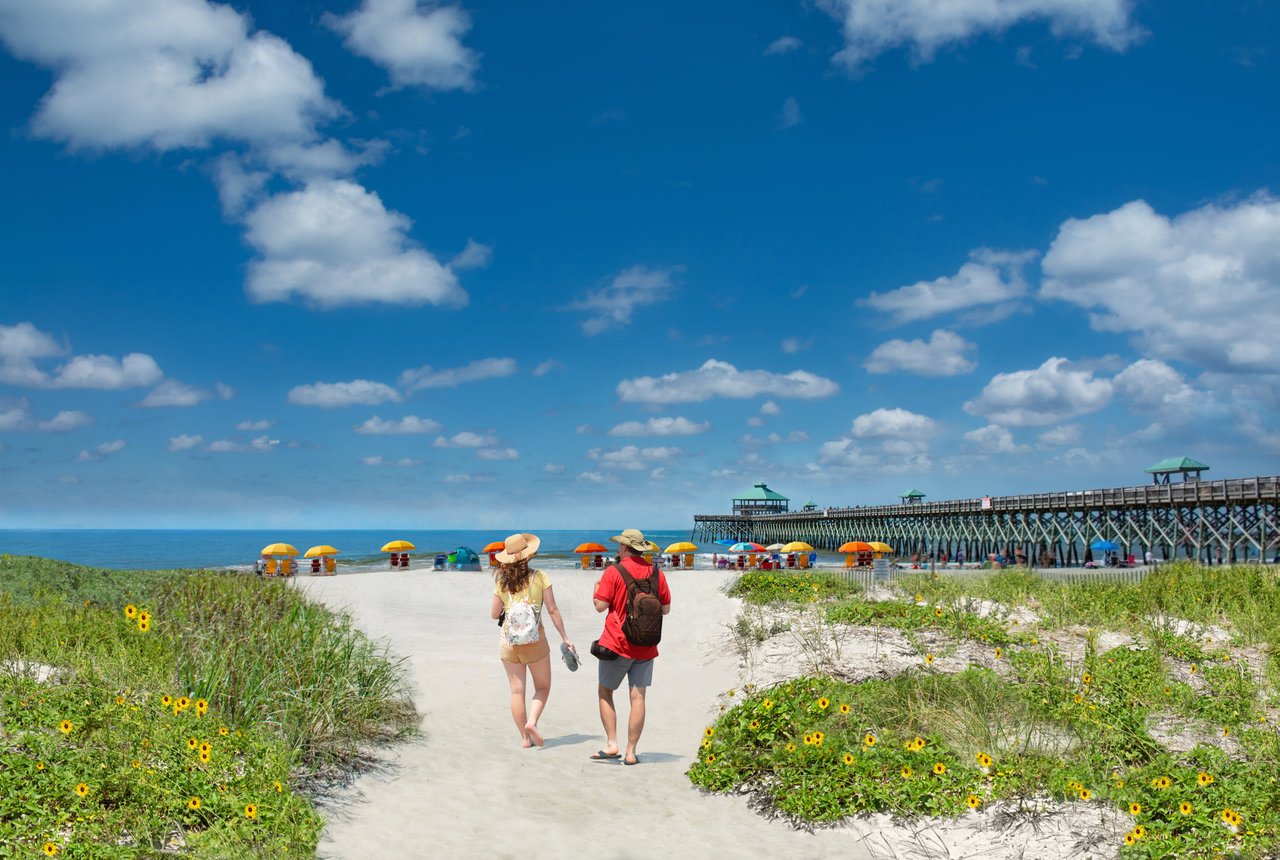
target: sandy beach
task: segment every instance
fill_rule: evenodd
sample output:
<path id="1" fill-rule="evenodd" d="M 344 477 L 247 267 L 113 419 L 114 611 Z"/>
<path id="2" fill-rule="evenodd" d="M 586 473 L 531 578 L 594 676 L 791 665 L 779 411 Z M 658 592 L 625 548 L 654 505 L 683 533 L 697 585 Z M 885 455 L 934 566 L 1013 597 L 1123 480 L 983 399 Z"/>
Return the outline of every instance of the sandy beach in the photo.
<path id="1" fill-rule="evenodd" d="M 553 687 L 540 727 L 547 741 L 543 749 L 523 750 L 508 708 L 508 690 L 497 656 L 497 627 L 487 614 L 492 580 L 487 572 L 375 571 L 295 580 L 297 585 L 332 608 L 347 610 L 363 630 L 408 660 L 416 707 L 422 716 L 422 739 L 386 750 L 386 767 L 358 778 L 350 790 L 326 803 L 327 825 L 319 855 L 332 860 L 434 856 L 643 858 L 772 856 L 789 858 L 990 857 L 1056 858 L 1074 844 L 1074 856 L 1114 856 L 1114 840 L 1096 854 L 1084 844 L 1121 826 L 1083 805 L 1043 808 L 1031 827 L 994 828 L 994 813 L 902 823 L 880 814 L 809 833 L 752 812 L 743 796 L 710 796 L 694 788 L 685 776 L 706 725 L 713 721 L 728 690 L 753 678 L 766 684 L 779 679 L 742 664 L 728 643 L 727 629 L 741 606 L 722 592 L 732 574 L 706 570 L 670 572 L 673 602 L 648 698 L 648 720 L 640 745 L 641 766 L 627 767 L 588 759 L 604 742 L 596 705 L 596 662 L 586 651 L 603 624 L 590 602 L 598 572 L 543 567 L 551 576 L 569 635 L 585 658 L 580 671 L 570 674 L 554 653 Z M 881 643 L 869 642 L 857 652 L 872 662 L 887 658 Z M 625 834 L 644 830 L 644 845 L 627 844 Z M 617 814 L 624 805 L 633 810 L 627 824 Z"/>

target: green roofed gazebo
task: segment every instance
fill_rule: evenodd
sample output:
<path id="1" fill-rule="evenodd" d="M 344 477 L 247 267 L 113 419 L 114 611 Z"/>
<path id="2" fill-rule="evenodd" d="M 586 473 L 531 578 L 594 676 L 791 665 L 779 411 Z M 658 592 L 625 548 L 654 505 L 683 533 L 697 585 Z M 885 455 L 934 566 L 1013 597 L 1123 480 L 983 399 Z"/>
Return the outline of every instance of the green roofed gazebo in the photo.
<path id="1" fill-rule="evenodd" d="M 925 496 L 925 494 L 917 489 L 912 488 L 899 495 L 903 504 L 920 504 Z"/>
<path id="2" fill-rule="evenodd" d="M 766 513 L 780 513 L 789 511 L 788 498 L 768 488 L 764 482 L 754 484 L 753 489 L 733 498 L 733 514 L 738 515 L 748 515 Z"/>
<path id="3" fill-rule="evenodd" d="M 803 511 L 815 511 L 818 507 L 816 503 L 812 501 L 808 501 L 803 507 Z"/>
<path id="4" fill-rule="evenodd" d="M 1182 474 L 1184 482 L 1199 480 L 1201 471 L 1209 470 L 1209 466 L 1193 459 L 1185 457 L 1164 459 L 1144 470 L 1153 476 L 1153 484 L 1165 484 L 1170 483 L 1172 474 Z"/>

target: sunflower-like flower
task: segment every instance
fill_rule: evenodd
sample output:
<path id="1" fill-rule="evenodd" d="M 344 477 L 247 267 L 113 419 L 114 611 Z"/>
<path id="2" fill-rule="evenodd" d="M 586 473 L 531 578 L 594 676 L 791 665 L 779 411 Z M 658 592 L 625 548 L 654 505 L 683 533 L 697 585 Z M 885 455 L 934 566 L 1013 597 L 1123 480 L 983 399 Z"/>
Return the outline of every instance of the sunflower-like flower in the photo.
<path id="1" fill-rule="evenodd" d="M 142 618 L 140 617 L 137 623 L 138 632 L 144 633 L 148 632 L 150 627 L 150 623 L 149 619 Z"/>
<path id="2" fill-rule="evenodd" d="M 970 809 L 977 810 L 980 806 L 982 801 L 978 796 L 971 794 L 966 798 L 966 802 Z"/>
<path id="3" fill-rule="evenodd" d="M 910 779 L 913 774 L 912 768 L 908 766 L 904 766 L 901 770 L 900 773 L 903 779 Z"/>
<path id="4" fill-rule="evenodd" d="M 279 793 L 283 793 L 284 787 L 282 783 L 278 780 L 274 782 L 274 786 L 278 794 Z"/>
<path id="5" fill-rule="evenodd" d="M 221 726 L 218 731 L 219 735 L 224 737 L 229 734 L 229 729 L 225 726 Z"/>
<path id="6" fill-rule="evenodd" d="M 1123 840 L 1126 846 L 1131 846 L 1135 844 L 1136 838 L 1132 831 L 1126 833 Z"/>
<path id="7" fill-rule="evenodd" d="M 82 782 L 77 784 L 74 790 L 79 797 L 84 798 L 90 791 L 90 786 Z"/>
<path id="8" fill-rule="evenodd" d="M 981 767 L 986 768 L 990 767 L 993 761 L 990 756 L 983 752 L 978 752 L 975 758 L 976 761 Z"/>
<path id="9" fill-rule="evenodd" d="M 137 617 L 138 611 L 137 607 L 133 604 L 129 604 L 124 607 L 124 614 L 127 619 L 133 620 Z"/>
<path id="10" fill-rule="evenodd" d="M 924 658 L 927 665 L 932 665 L 936 657 L 931 653 L 927 653 Z"/>
<path id="11" fill-rule="evenodd" d="M 999 646 L 994 649 L 994 656 L 996 660 L 1002 659 L 1002 650 Z"/>
<path id="12" fill-rule="evenodd" d="M 211 753 L 206 750 L 201 750 L 198 755 L 200 762 L 205 764 L 209 763 L 211 757 Z"/>
<path id="13" fill-rule="evenodd" d="M 166 694 L 161 697 L 160 702 L 162 706 L 167 709 L 171 706 L 173 701 L 173 697 L 167 694 Z"/>
<path id="14" fill-rule="evenodd" d="M 1201 787 L 1205 787 L 1213 783 L 1215 780 L 1214 776 L 1206 772 L 1199 772 L 1197 775 L 1197 782 Z"/>
<path id="15" fill-rule="evenodd" d="M 49 856 L 55 856 L 59 851 L 57 844 L 50 842 L 45 842 L 42 849 L 45 854 Z"/>
<path id="16" fill-rule="evenodd" d="M 933 766 L 933 772 L 938 775 L 941 775 L 945 773 L 947 769 L 945 764 L 941 762 L 936 762 Z"/>
<path id="17" fill-rule="evenodd" d="M 192 796 L 187 803 L 187 808 L 193 811 L 201 809 L 202 802 L 201 798 L 197 796 Z"/>
<path id="18" fill-rule="evenodd" d="M 817 701 L 817 705 L 820 710 L 824 710 L 829 707 L 830 701 L 826 696 L 820 697 Z"/>
<path id="19" fill-rule="evenodd" d="M 842 703 L 839 707 L 839 712 L 843 715 L 847 715 L 852 711 L 851 706 L 846 703 Z"/>
<path id="20" fill-rule="evenodd" d="M 765 698 L 762 703 L 765 710 L 769 710 L 773 707 L 774 703 L 771 699 Z"/>
<path id="21" fill-rule="evenodd" d="M 1167 776 L 1161 776 L 1152 780 L 1153 787 L 1161 790 L 1168 789 L 1171 785 L 1171 778 Z"/>
<path id="22" fill-rule="evenodd" d="M 944 614 L 944 610 L 940 607 L 934 609 L 934 614 L 936 618 L 942 618 Z"/>
<path id="23" fill-rule="evenodd" d="M 208 711 L 209 705 L 205 699 L 201 698 L 196 700 L 195 705 L 195 709 L 197 716 L 203 716 Z"/>
<path id="24" fill-rule="evenodd" d="M 873 733 L 867 732 L 863 739 L 863 745 L 869 748 L 875 746 L 877 739 Z"/>
<path id="25" fill-rule="evenodd" d="M 1092 796 L 1091 791 L 1087 788 L 1081 787 L 1078 791 L 1079 797 L 1082 801 L 1086 801 L 1090 800 Z"/>
<path id="26" fill-rule="evenodd" d="M 789 742 L 785 748 L 786 752 L 790 753 L 794 753 L 797 748 L 793 742 Z"/>
<path id="27" fill-rule="evenodd" d="M 815 746 L 822 746 L 824 741 L 825 737 L 824 733 L 820 731 L 815 731 L 813 734 L 813 742 Z"/>
<path id="28" fill-rule="evenodd" d="M 1130 814 L 1135 816 L 1139 815 L 1142 811 L 1142 805 L 1136 802 L 1132 802 L 1129 806 L 1129 810 Z"/>
<path id="29" fill-rule="evenodd" d="M 175 704 L 181 710 L 187 710 L 191 705 L 191 699 L 185 695 L 178 698 Z"/>
<path id="30" fill-rule="evenodd" d="M 194 751 L 199 747 L 200 743 L 198 739 L 194 737 L 189 737 L 186 742 L 189 749 Z"/>
<path id="31" fill-rule="evenodd" d="M 199 745 L 199 749 L 201 753 L 211 753 L 212 745 L 207 741 L 203 742 Z"/>
<path id="32" fill-rule="evenodd" d="M 247 818 L 252 819 L 256 819 L 258 812 L 258 807 L 252 803 L 248 803 L 244 808 L 244 813 Z"/>
<path id="33" fill-rule="evenodd" d="M 753 731 L 758 730 L 760 726 L 759 720 L 753 720 L 748 724 L 748 728 Z"/>
<path id="34" fill-rule="evenodd" d="M 1073 697 L 1073 702 L 1076 704 L 1082 704 L 1084 700 L 1083 696 L 1080 694 L 1075 694 Z"/>
<path id="35" fill-rule="evenodd" d="M 1193 810 L 1192 804 L 1184 800 L 1179 806 L 1179 811 L 1183 816 L 1190 815 Z"/>
<path id="36" fill-rule="evenodd" d="M 1088 672 L 1084 672 L 1081 677 L 1082 684 L 1088 685 L 1092 683 L 1092 675 Z"/>
<path id="37" fill-rule="evenodd" d="M 842 758 L 843 761 L 846 766 L 850 766 L 854 764 L 855 760 L 854 756 L 849 753 L 845 753 Z"/>
<path id="38" fill-rule="evenodd" d="M 63 719 L 59 725 L 59 731 L 63 733 L 64 735 L 69 734 L 74 730 L 74 724 L 71 720 Z"/>
<path id="39" fill-rule="evenodd" d="M 717 757 L 715 754 L 708 754 L 705 760 L 707 764 L 712 764 L 716 761 Z"/>

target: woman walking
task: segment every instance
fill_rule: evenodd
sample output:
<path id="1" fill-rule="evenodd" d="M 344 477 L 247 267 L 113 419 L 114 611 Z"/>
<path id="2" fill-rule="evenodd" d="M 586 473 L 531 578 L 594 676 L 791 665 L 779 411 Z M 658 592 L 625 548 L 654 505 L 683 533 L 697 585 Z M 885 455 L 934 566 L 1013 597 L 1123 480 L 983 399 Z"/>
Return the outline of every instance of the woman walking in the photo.
<path id="1" fill-rule="evenodd" d="M 494 554 L 498 564 L 491 607 L 491 617 L 500 620 L 502 630 L 500 638 L 500 657 L 509 682 L 511 712 L 525 748 L 543 745 L 544 739 L 538 731 L 537 725 L 546 703 L 551 684 L 550 650 L 542 623 L 542 612 L 544 607 L 566 648 L 574 649 L 567 637 L 561 614 L 555 602 L 550 580 L 543 571 L 530 568 L 529 562 L 539 549 L 540 540 L 535 534 L 519 533 L 507 537 L 503 550 Z M 532 703 L 526 707 L 526 667 L 534 685 Z"/>

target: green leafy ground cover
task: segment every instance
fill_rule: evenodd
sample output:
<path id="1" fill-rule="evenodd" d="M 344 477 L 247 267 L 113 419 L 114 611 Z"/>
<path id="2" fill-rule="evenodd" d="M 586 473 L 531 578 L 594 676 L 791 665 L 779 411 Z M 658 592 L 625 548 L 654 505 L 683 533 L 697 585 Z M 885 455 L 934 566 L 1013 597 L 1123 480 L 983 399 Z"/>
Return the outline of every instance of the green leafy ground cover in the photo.
<path id="1" fill-rule="evenodd" d="M 287 582 L 214 572 L 97 570 L 39 559 L 0 557 L 0 855 L 147 858 L 163 850 L 210 858 L 313 857 L 323 822 L 304 791 L 361 765 L 367 744 L 411 733 L 417 723 L 400 666 L 343 618 L 307 601 Z"/>
<path id="2" fill-rule="evenodd" d="M 1280 740 L 1273 700 L 1276 645 L 1280 640 L 1280 586 L 1273 571 L 1251 567 L 1223 570 L 1177 565 L 1155 573 L 1140 585 L 1062 585 L 1043 582 L 1026 572 L 1006 571 L 983 577 L 924 576 L 901 583 L 899 599 L 875 602 L 840 595 L 838 586 L 818 585 L 828 624 L 878 625 L 906 631 L 937 630 L 990 647 L 996 669 L 974 667 L 944 675 L 923 658 L 915 669 L 890 679 L 851 684 L 828 677 L 802 678 L 748 693 L 707 729 L 689 779 L 710 791 L 748 790 L 760 805 L 800 823 L 830 822 L 865 812 L 923 815 L 979 814 L 993 802 L 1046 796 L 1073 803 L 1110 805 L 1131 815 L 1132 827 L 1116 848 L 1125 857 L 1274 856 L 1280 848 Z M 960 611 L 970 597 L 997 601 L 1008 609 L 1027 606 L 1042 618 L 1032 629 L 1007 630 L 995 620 Z M 1175 635 L 1151 619 L 1172 617 L 1231 630 L 1231 643 Z M 1190 725 L 1199 733 L 1183 750 L 1171 749 L 1152 736 L 1152 725 L 1161 721 Z M 1064 653 L 1052 631 L 1066 623 L 1091 627 L 1082 656 Z M 732 590 L 758 604 L 761 593 L 795 602 L 786 583 L 766 582 L 753 599 L 756 578 L 746 574 Z M 1099 652 L 1096 633 L 1107 629 L 1128 631 L 1134 643 Z M 1240 646 L 1261 646 L 1262 657 L 1251 667 Z"/>

